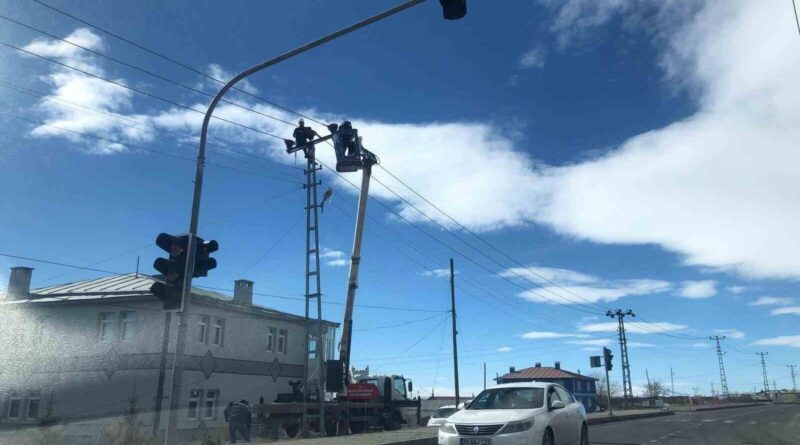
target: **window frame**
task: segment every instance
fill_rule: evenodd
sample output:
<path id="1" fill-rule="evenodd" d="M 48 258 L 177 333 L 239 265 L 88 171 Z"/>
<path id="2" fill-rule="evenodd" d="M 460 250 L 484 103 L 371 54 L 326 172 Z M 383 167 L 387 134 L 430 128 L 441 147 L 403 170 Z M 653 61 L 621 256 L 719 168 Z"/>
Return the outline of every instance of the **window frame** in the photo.
<path id="1" fill-rule="evenodd" d="M 119 316 L 119 339 L 122 341 L 132 341 L 136 331 L 137 316 L 136 311 L 120 311 Z M 127 314 L 132 318 L 125 318 Z M 128 333 L 127 338 L 126 333 Z"/>
<path id="2" fill-rule="evenodd" d="M 98 340 L 102 342 L 110 342 L 114 341 L 114 327 L 116 320 L 116 312 L 100 312 L 98 315 Z M 105 318 L 106 315 L 109 318 Z M 105 327 L 108 326 L 108 329 Z"/>
<path id="3" fill-rule="evenodd" d="M 46 315 L 44 316 L 37 316 L 34 323 L 31 341 L 32 344 L 40 344 L 44 340 L 45 330 L 45 324 L 51 316 Z"/>
<path id="4" fill-rule="evenodd" d="M 23 397 L 16 394 L 10 394 L 8 398 L 7 419 L 12 420 L 20 420 L 21 418 L 23 406 Z M 12 417 L 11 413 L 14 402 L 17 402 L 17 415 Z"/>
<path id="5" fill-rule="evenodd" d="M 202 420 L 214 420 L 216 417 L 217 409 L 219 398 L 219 390 L 206 390 L 203 396 L 202 407 Z M 211 415 L 207 417 L 206 412 L 209 402 L 211 402 Z M 213 393 L 213 398 L 209 399 L 209 393 Z"/>
<path id="6" fill-rule="evenodd" d="M 199 344 L 207 344 L 209 335 L 210 319 L 209 315 L 200 315 L 200 318 L 197 324 L 198 326 L 198 337 L 194 340 Z"/>
<path id="7" fill-rule="evenodd" d="M 35 420 L 39 418 L 39 416 L 41 405 L 41 397 L 38 395 L 32 395 L 27 398 L 25 413 L 25 420 Z M 32 402 L 36 402 L 36 412 L 34 416 L 31 416 L 31 408 Z"/>
<path id="8" fill-rule="evenodd" d="M 201 389 L 190 389 L 189 393 L 189 397 L 187 401 L 187 420 L 199 420 L 202 408 L 203 390 Z M 192 416 L 192 406 L 193 402 L 195 404 L 194 409 L 194 416 Z"/>
<path id="9" fill-rule="evenodd" d="M 277 347 L 277 353 L 286 355 L 288 351 L 288 328 L 278 328 Z"/>
<path id="10" fill-rule="evenodd" d="M 275 352 L 275 345 L 277 337 L 277 328 L 273 327 L 268 327 L 267 330 L 267 349 L 266 347 L 267 352 Z"/>
<path id="11" fill-rule="evenodd" d="M 225 323 L 225 319 L 215 317 L 212 324 L 211 329 L 211 336 L 210 344 L 219 347 L 223 347 L 224 343 Z"/>

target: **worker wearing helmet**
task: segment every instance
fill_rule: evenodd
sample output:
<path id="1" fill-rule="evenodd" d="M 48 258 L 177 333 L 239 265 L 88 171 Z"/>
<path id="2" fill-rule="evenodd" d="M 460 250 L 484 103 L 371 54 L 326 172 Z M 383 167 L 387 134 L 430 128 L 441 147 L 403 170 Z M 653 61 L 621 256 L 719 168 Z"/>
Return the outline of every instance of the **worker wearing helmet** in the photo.
<path id="1" fill-rule="evenodd" d="M 295 128 L 293 135 L 295 142 L 298 147 L 306 147 L 310 141 L 315 137 L 319 136 L 312 128 L 306 127 L 302 118 L 298 122 L 298 127 Z"/>

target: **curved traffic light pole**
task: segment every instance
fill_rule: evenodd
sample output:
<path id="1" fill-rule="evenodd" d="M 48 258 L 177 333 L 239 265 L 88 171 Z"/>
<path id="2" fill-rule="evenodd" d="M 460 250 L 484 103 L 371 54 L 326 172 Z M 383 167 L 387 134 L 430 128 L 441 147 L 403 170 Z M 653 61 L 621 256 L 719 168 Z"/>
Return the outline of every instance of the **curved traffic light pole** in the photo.
<path id="1" fill-rule="evenodd" d="M 205 161 L 205 152 L 208 126 L 214 110 L 224 95 L 236 84 L 243 79 L 255 73 L 364 27 L 424 2 L 426 0 L 409 0 L 399 5 L 302 46 L 249 68 L 235 76 L 222 87 L 212 100 L 205 114 L 202 125 L 196 167 L 188 243 L 190 247 L 188 251 L 182 291 L 183 308 L 180 319 L 171 380 L 169 413 L 165 441 L 166 445 L 173 445 L 177 443 L 177 429 L 178 415 L 181 405 L 181 394 L 189 310 L 196 241 Z"/>

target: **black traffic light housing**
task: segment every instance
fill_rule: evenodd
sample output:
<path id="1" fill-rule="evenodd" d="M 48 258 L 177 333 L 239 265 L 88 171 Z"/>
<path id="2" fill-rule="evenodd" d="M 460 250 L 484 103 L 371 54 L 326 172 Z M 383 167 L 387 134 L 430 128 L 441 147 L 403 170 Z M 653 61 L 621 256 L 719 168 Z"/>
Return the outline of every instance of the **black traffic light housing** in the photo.
<path id="1" fill-rule="evenodd" d="M 217 241 L 213 240 L 205 241 L 201 238 L 197 237 L 196 240 L 196 250 L 194 260 L 193 277 L 207 277 L 208 271 L 217 267 L 217 263 L 215 259 L 210 257 L 211 253 L 216 252 L 219 248 Z"/>
<path id="2" fill-rule="evenodd" d="M 612 360 L 614 356 L 611 354 L 611 350 L 607 348 L 603 347 L 604 357 L 604 361 L 605 367 L 607 371 L 611 371 L 613 367 Z"/>
<path id="3" fill-rule="evenodd" d="M 169 258 L 157 258 L 154 262 L 153 266 L 163 277 L 163 282 L 156 282 L 151 286 L 150 291 L 164 302 L 164 310 L 182 310 L 183 305 L 182 296 L 182 291 L 188 251 L 188 235 L 181 235 L 177 236 L 164 233 L 160 233 L 156 240 L 156 245 L 169 254 Z"/>
<path id="4" fill-rule="evenodd" d="M 467 11 L 466 0 L 440 0 L 440 3 L 443 9 L 443 15 L 445 19 L 450 20 L 457 20 L 462 18 L 466 15 Z"/>

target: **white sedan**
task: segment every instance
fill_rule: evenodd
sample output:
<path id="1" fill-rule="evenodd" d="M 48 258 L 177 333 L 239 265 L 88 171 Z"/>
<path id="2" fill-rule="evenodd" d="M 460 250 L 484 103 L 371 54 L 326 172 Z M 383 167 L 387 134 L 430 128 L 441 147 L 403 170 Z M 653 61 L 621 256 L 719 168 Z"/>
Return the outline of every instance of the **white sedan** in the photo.
<path id="1" fill-rule="evenodd" d="M 459 410 L 455 405 L 446 405 L 448 406 L 443 406 L 435 410 L 432 414 L 427 424 L 428 427 L 441 426 L 446 420 L 449 417 L 453 414 Z"/>
<path id="2" fill-rule="evenodd" d="M 484 390 L 472 401 L 466 409 L 458 411 L 447 419 L 440 427 L 438 437 L 438 445 L 576 445 L 588 445 L 588 429 L 584 407 L 572 397 L 566 389 L 556 384 L 540 382 L 527 382 L 500 385 Z"/>

